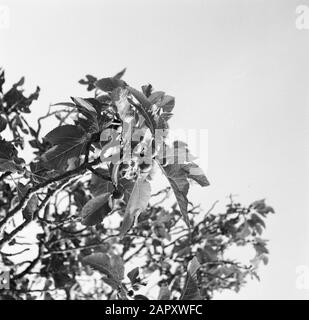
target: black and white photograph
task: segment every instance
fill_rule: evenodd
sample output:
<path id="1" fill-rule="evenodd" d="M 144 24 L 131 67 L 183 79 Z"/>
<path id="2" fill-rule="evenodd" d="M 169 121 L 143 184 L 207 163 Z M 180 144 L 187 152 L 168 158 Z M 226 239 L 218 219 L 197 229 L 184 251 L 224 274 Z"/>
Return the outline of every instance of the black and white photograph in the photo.
<path id="1" fill-rule="evenodd" d="M 102 300 L 102 317 L 125 316 L 129 319 L 154 314 L 164 316 L 184 314 L 207 317 L 207 305 L 218 300 L 309 300 L 309 0 L 10 0 L 0 0 L 0 300 L 25 300 Z"/>

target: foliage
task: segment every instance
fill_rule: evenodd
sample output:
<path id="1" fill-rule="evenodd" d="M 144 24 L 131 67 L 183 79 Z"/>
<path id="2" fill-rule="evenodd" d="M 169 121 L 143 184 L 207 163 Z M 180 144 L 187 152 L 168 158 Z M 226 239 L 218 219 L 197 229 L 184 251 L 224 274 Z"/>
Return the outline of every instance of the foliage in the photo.
<path id="1" fill-rule="evenodd" d="M 199 207 L 194 206 L 187 198 L 190 185 L 196 183 L 203 187 L 209 186 L 209 182 L 200 168 L 195 164 L 186 144 L 180 141 L 169 144 L 167 139 L 168 123 L 175 105 L 175 99 L 161 91 L 154 91 L 151 85 L 142 86 L 142 92 L 131 87 L 122 79 L 125 69 L 113 77 L 101 79 L 88 75 L 79 82 L 95 93 L 92 98 L 71 97 L 71 102 L 65 102 L 50 106 L 46 115 L 38 119 L 36 129 L 27 119 L 31 103 L 38 98 L 40 88 L 26 98 L 23 92 L 24 77 L 4 93 L 4 72 L 0 71 L 0 175 L 0 267 L 9 269 L 11 277 L 10 289 L 0 291 L 1 299 L 147 299 L 146 295 L 141 293 L 153 273 L 157 277 L 158 295 L 149 294 L 148 298 L 169 299 L 210 299 L 217 290 L 228 289 L 239 290 L 249 277 L 257 276 L 256 270 L 261 261 L 267 263 L 268 252 L 265 241 L 261 237 L 265 226 L 264 219 L 273 209 L 265 204 L 264 200 L 257 201 L 246 207 L 231 200 L 224 211 L 213 214 L 214 206 L 203 215 Z M 254 248 L 256 254 L 249 265 L 227 258 L 227 254 L 233 246 Z M 158 171 L 165 175 L 168 186 L 155 194 L 151 194 L 151 185 Z M 43 137 L 41 132 L 43 121 L 54 119 L 55 128 Z M 29 230 L 36 226 L 36 239 L 32 242 L 23 235 L 23 230 Z M 22 157 L 25 149 L 30 150 L 34 156 L 28 164 Z M 173 193 L 177 202 L 169 208 L 165 202 Z M 29 253 L 34 247 L 36 254 L 35 258 Z M 11 133 L 12 139 L 7 138 Z"/>

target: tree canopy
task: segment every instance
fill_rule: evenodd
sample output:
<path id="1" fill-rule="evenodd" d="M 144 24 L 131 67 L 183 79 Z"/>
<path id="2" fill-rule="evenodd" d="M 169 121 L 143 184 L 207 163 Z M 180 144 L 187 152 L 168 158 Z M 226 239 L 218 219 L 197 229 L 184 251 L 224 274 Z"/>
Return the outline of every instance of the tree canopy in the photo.
<path id="1" fill-rule="evenodd" d="M 202 170 L 195 162 L 185 141 L 168 141 L 169 122 L 175 108 L 175 98 L 162 91 L 157 91 L 149 84 L 142 86 L 140 90 L 134 89 L 123 80 L 125 69 L 112 77 L 98 79 L 90 74 L 79 81 L 92 96 L 87 98 L 73 97 L 68 101 L 49 106 L 47 113 L 39 118 L 35 126 L 30 123 L 31 103 L 39 98 L 40 88 L 28 96 L 23 93 L 24 77 L 5 92 L 5 77 L 2 69 L 0 78 L 0 270 L 8 270 L 10 274 L 10 288 L 0 288 L 0 298 L 6 299 L 210 299 L 216 291 L 226 289 L 239 290 L 251 276 L 258 278 L 257 271 L 260 262 L 267 263 L 268 259 L 267 241 L 262 236 L 267 215 L 275 211 L 262 200 L 255 201 L 246 206 L 234 201 L 232 196 L 225 210 L 214 213 L 216 202 L 206 213 L 188 200 L 188 190 L 193 183 L 207 188 L 209 182 Z M 229 249 L 236 247 L 252 247 L 256 254 L 248 265 L 228 256 Z M 152 185 L 158 171 L 165 176 L 167 185 L 158 192 L 152 193 Z M 52 119 L 57 125 L 44 137 L 41 132 L 44 123 Z M 151 278 L 154 284 L 148 292 L 144 290 Z M 175 197 L 175 205 L 167 206 L 166 200 Z M 25 150 L 33 156 L 29 162 L 24 159 Z"/>

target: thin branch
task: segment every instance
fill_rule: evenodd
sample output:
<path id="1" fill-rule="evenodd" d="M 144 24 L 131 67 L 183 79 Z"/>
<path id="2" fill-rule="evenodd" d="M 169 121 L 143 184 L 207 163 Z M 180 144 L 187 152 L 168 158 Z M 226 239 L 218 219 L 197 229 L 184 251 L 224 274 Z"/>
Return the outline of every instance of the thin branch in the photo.
<path id="1" fill-rule="evenodd" d="M 124 260 L 125 264 L 127 262 L 139 253 L 145 248 L 145 243 L 137 250 Z"/>
<path id="2" fill-rule="evenodd" d="M 102 245 L 105 241 L 111 238 L 119 236 L 119 234 L 115 234 L 117 235 L 110 235 L 103 239 L 102 240 L 100 243 L 92 245 L 88 245 L 79 247 L 71 248 L 60 250 L 51 251 L 44 255 L 43 257 L 45 258 L 55 254 L 61 254 L 69 252 L 72 252 L 80 250 L 95 248 Z"/>
<path id="3" fill-rule="evenodd" d="M 13 239 L 17 233 L 18 233 L 22 230 L 28 225 L 35 219 L 37 218 L 39 212 L 46 204 L 49 201 L 50 197 L 58 190 L 49 190 L 49 191 L 44 199 L 41 203 L 40 205 L 34 213 L 33 215 L 33 219 L 24 220 L 20 225 L 11 232 L 9 234 L 5 234 L 3 238 L 0 241 L 0 247 L 2 247 Z"/>
<path id="4" fill-rule="evenodd" d="M 19 211 L 23 208 L 24 205 L 26 200 L 35 192 L 42 188 L 47 187 L 49 184 L 54 183 L 81 173 L 85 170 L 92 167 L 92 166 L 96 165 L 100 162 L 100 158 L 98 158 L 89 163 L 84 163 L 78 167 L 72 170 L 66 172 L 48 180 L 41 183 L 33 186 L 33 187 L 28 189 L 26 193 L 17 206 L 15 206 L 12 210 L 8 212 L 4 218 L 0 221 L 0 228 L 12 217 Z M 0 240 L 0 244 L 1 246 L 1 242 Z"/>
<path id="5" fill-rule="evenodd" d="M 30 250 L 29 248 L 26 248 L 22 250 L 14 253 L 8 253 L 0 252 L 1 255 L 6 256 L 15 256 L 23 253 Z"/>
<path id="6" fill-rule="evenodd" d="M 88 167 L 87 169 L 97 176 L 104 180 L 111 181 L 111 178 L 107 175 L 105 175 L 99 172 L 93 168 L 92 167 Z"/>
<path id="7" fill-rule="evenodd" d="M 30 263 L 28 267 L 24 269 L 21 273 L 17 274 L 13 277 L 13 281 L 14 280 L 22 278 L 32 270 L 40 260 L 41 258 L 41 251 L 42 249 L 40 245 L 39 247 L 38 254 L 36 258 Z"/>

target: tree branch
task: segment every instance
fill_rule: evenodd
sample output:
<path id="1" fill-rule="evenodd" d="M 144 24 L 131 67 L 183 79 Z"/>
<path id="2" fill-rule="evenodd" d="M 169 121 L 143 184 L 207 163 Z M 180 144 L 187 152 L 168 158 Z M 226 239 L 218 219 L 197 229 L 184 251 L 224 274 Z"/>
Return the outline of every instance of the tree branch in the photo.
<path id="1" fill-rule="evenodd" d="M 77 174 L 81 173 L 85 170 L 92 167 L 92 166 L 96 165 L 100 162 L 100 158 L 98 158 L 88 163 L 84 163 L 78 167 L 72 170 L 66 172 L 58 176 L 45 181 L 39 184 L 35 185 L 31 188 L 28 189 L 26 193 L 17 206 L 15 206 L 12 210 L 8 212 L 4 218 L 0 221 L 0 228 L 12 217 L 19 211 L 23 208 L 24 205 L 26 200 L 34 193 L 42 188 L 47 187 L 49 184 L 60 181 L 64 179 L 69 178 Z M 0 243 L 1 245 L 1 240 Z"/>

